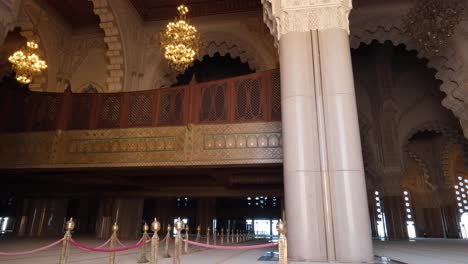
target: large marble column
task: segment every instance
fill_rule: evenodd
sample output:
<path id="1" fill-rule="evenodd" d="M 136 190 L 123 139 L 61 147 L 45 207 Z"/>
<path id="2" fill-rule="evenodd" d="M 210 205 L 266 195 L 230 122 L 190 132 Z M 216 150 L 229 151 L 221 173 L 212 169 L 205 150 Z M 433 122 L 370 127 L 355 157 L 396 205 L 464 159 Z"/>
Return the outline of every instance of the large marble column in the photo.
<path id="1" fill-rule="evenodd" d="M 364 262 L 371 261 L 373 257 L 370 225 L 360 139 L 348 34 L 348 15 L 351 8 L 351 1 L 339 0 L 295 1 L 277 0 L 263 0 L 264 10 L 264 20 L 279 42 L 280 64 L 281 72 L 285 199 L 286 205 L 286 220 L 288 224 L 289 254 L 292 260 L 354 262 Z"/>

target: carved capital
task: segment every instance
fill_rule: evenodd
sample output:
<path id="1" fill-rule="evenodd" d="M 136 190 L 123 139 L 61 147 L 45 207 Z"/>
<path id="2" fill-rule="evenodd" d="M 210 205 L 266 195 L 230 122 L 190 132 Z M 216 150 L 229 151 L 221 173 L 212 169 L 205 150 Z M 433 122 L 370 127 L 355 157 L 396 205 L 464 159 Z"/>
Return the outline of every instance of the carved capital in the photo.
<path id="1" fill-rule="evenodd" d="M 334 28 L 343 29 L 349 32 L 349 15 L 352 8 L 352 4 L 351 0 L 262 0 L 264 17 L 264 21 L 269 28 L 272 35 L 278 40 L 285 34 L 289 32 L 304 32 L 312 30 L 322 30 Z"/>

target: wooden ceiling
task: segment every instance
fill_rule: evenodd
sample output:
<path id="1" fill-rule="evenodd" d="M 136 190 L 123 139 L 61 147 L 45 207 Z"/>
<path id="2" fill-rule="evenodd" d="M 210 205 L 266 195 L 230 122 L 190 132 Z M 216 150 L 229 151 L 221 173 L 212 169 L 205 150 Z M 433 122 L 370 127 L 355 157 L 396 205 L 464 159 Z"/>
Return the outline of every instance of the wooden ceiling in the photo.
<path id="1" fill-rule="evenodd" d="M 177 16 L 177 6 L 184 2 L 189 8 L 189 17 L 196 17 L 213 15 L 251 11 L 260 11 L 262 7 L 260 0 L 187 0 L 183 1 L 177 0 L 130 0 L 145 21 L 152 21 L 172 19 Z"/>
<path id="2" fill-rule="evenodd" d="M 225 14 L 252 11 L 258 11 L 261 16 L 262 5 L 260 0 L 128 0 L 136 9 L 144 21 L 148 21 L 171 20 L 176 17 L 177 13 L 176 7 L 183 2 L 190 8 L 189 17 L 196 17 Z M 46 7 L 50 7 L 58 13 L 74 28 L 97 26 L 99 22 L 99 17 L 94 14 L 92 1 L 87 0 L 38 0 Z M 354 0 L 353 5 L 358 8 L 361 7 L 388 3 L 388 0 Z M 392 0 L 392 3 L 414 1 L 412 0 Z"/>

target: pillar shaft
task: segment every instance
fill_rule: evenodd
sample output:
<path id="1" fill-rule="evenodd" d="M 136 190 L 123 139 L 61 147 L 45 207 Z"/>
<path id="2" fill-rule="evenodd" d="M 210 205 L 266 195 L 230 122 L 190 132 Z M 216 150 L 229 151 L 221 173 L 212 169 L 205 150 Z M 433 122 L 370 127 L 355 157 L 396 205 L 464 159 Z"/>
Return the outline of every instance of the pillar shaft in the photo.
<path id="1" fill-rule="evenodd" d="M 386 221 L 387 235 L 389 239 L 402 239 L 407 238 L 407 230 L 405 221 L 406 217 L 404 205 L 403 197 L 399 196 L 383 196 L 382 199 L 383 209 L 385 216 Z"/>
<path id="2" fill-rule="evenodd" d="M 372 260 L 371 234 L 360 139 L 349 43 L 347 31 L 340 29 L 326 29 L 321 31 L 314 30 L 306 32 L 290 32 L 281 36 L 280 45 L 281 78 L 282 88 L 282 109 L 284 148 L 284 172 L 286 212 L 290 245 L 289 251 L 292 259 L 315 261 L 335 260 L 345 262 L 360 262 Z"/>
<path id="3" fill-rule="evenodd" d="M 316 111 L 316 104 L 314 80 L 314 72 L 312 56 L 312 45 L 310 32 L 291 32 L 282 36 L 279 47 L 280 51 L 282 95 L 282 109 L 284 165 L 284 181 L 286 212 L 286 220 L 288 224 L 289 249 L 288 254 L 292 260 L 326 261 L 327 255 L 322 190 L 322 185 L 319 154 L 319 138 Z"/>
<path id="4" fill-rule="evenodd" d="M 327 29 L 318 31 L 319 55 L 321 70 L 322 91 L 324 108 L 326 140 L 328 171 L 331 182 L 330 190 L 332 197 L 334 237 L 336 260 L 344 262 L 360 262 L 372 260 L 373 256 L 368 208 L 358 120 L 348 33 L 343 29 Z"/>

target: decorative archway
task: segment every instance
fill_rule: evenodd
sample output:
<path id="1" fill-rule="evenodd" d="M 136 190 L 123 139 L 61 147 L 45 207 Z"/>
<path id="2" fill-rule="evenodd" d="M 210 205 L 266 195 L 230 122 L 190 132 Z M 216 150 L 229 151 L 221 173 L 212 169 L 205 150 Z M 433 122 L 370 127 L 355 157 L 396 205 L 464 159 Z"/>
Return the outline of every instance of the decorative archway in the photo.
<path id="1" fill-rule="evenodd" d="M 467 102 L 468 94 L 468 87 L 464 87 L 464 70 L 463 65 L 460 61 L 459 56 L 453 48 L 447 48 L 439 56 L 434 56 L 418 50 L 410 38 L 403 34 L 401 22 L 399 21 L 395 23 L 395 20 L 383 19 L 379 21 L 374 20 L 370 23 L 353 27 L 350 37 L 350 42 L 351 48 L 356 49 L 362 43 L 369 44 L 374 40 L 383 43 L 390 40 L 394 45 L 404 44 L 407 50 L 416 50 L 418 58 L 424 58 L 428 60 L 428 66 L 437 70 L 436 78 L 443 82 L 440 88 L 441 91 L 445 92 L 446 96 L 442 101 L 442 105 L 452 111 L 459 120 L 465 132 L 465 137 L 468 138 L 468 106 Z"/>

